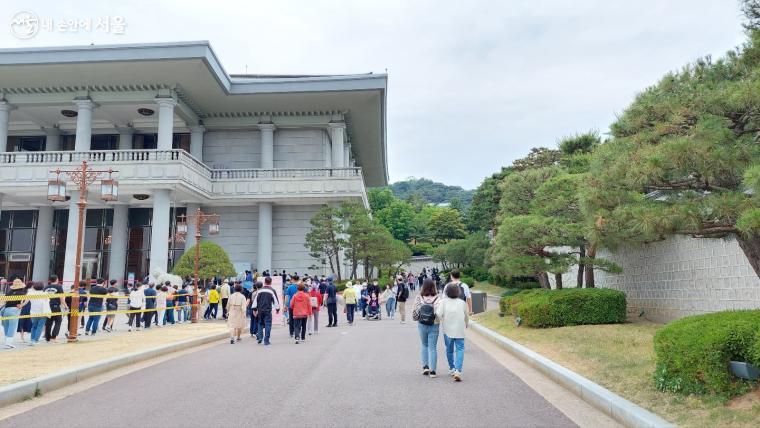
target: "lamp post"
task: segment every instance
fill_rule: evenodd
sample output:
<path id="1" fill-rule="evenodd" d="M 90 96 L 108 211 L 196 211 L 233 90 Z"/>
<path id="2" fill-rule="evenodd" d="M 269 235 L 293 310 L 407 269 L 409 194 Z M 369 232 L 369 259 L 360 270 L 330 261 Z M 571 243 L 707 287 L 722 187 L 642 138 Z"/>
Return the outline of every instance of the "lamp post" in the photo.
<path id="1" fill-rule="evenodd" d="M 66 182 L 60 178 L 62 173 L 68 177 L 79 189 L 79 199 L 77 203 L 79 216 L 78 221 L 75 262 L 74 279 L 71 290 L 72 296 L 70 311 L 71 317 L 69 327 L 68 342 L 77 342 L 78 313 L 79 301 L 78 283 L 81 273 L 81 260 L 84 230 L 84 215 L 87 204 L 87 198 L 88 186 L 100 178 L 103 174 L 107 173 L 109 178 L 101 180 L 101 199 L 105 201 L 114 201 L 118 199 L 118 182 L 111 177 L 115 171 L 111 169 L 105 170 L 96 170 L 88 167 L 87 161 L 83 161 L 81 167 L 73 170 L 64 170 L 58 169 L 50 172 L 56 174 L 55 180 L 49 180 L 48 187 L 48 201 L 57 202 L 66 201 Z"/>
<path id="2" fill-rule="evenodd" d="M 219 215 L 215 214 L 206 214 L 198 207 L 194 215 L 190 216 L 194 219 L 195 227 L 195 235 L 196 241 L 194 259 L 194 304 L 191 310 L 191 323 L 197 323 L 199 314 L 199 287 L 198 285 L 199 277 L 200 245 L 202 236 L 201 232 L 203 223 L 209 222 L 209 235 L 219 235 Z M 184 239 L 188 231 L 187 215 L 180 215 L 176 227 L 177 231 L 176 234 L 180 239 Z"/>

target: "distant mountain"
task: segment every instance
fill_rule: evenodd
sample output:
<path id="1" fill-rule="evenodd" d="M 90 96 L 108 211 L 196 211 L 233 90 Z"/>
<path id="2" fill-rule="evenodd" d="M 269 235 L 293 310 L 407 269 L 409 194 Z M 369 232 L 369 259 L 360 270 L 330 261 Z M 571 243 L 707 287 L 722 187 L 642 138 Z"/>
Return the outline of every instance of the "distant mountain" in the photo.
<path id="1" fill-rule="evenodd" d="M 413 195 L 417 195 L 428 202 L 434 204 L 449 203 L 457 197 L 466 209 L 471 203 L 475 190 L 465 190 L 458 186 L 450 186 L 424 178 L 410 178 L 404 181 L 395 182 L 389 186 L 395 196 L 401 199 L 406 199 Z"/>

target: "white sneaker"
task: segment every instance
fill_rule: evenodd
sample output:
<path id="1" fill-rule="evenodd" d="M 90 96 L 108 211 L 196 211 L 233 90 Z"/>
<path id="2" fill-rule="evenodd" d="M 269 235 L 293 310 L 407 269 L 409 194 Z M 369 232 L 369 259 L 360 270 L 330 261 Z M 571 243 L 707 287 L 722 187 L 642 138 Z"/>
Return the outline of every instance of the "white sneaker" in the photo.
<path id="1" fill-rule="evenodd" d="M 462 380 L 461 377 L 461 373 L 455 370 L 454 371 L 453 375 L 453 379 L 455 382 L 459 382 Z"/>
<path id="2" fill-rule="evenodd" d="M 449 369 L 448 373 L 449 373 L 450 376 L 453 376 L 456 370 L 454 369 Z"/>
<path id="3" fill-rule="evenodd" d="M 4 345 L 6 349 L 15 349 L 16 347 L 14 345 L 10 344 L 6 344 Z"/>

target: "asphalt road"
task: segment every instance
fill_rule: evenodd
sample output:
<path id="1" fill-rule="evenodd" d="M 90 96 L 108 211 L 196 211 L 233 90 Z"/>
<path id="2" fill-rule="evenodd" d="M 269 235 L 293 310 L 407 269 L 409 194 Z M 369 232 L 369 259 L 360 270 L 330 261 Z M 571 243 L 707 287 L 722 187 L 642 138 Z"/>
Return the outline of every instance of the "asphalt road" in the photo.
<path id="1" fill-rule="evenodd" d="M 421 375 L 417 326 L 413 321 L 401 326 L 398 320 L 359 321 L 351 328 L 344 322 L 337 328 L 322 328 L 319 335 L 310 336 L 306 343 L 295 345 L 288 337 L 286 328 L 275 327 L 270 347 L 263 347 L 248 336 L 234 346 L 228 342 L 167 361 L 104 383 L 85 391 L 39 407 L 0 422 L 0 427 L 46 427 L 62 425 L 88 427 L 201 427 L 229 426 L 318 427 L 368 426 L 505 427 L 563 427 L 576 425 L 518 378 L 474 345 L 466 349 L 462 383 L 455 383 L 448 377 L 442 336 L 439 340 L 439 378 L 433 379 Z M 325 324 L 327 317 L 323 310 L 321 321 Z"/>

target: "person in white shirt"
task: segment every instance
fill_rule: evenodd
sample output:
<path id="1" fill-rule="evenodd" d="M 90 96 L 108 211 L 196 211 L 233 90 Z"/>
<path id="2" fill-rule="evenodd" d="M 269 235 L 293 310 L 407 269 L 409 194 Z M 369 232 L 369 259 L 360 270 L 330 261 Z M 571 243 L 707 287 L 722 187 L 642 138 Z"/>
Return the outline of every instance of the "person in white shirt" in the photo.
<path id="1" fill-rule="evenodd" d="M 468 285 L 460 281 L 461 273 L 457 270 L 453 270 L 450 275 L 451 276 L 451 280 L 450 284 L 453 284 L 460 288 L 459 298 L 466 302 L 469 314 L 472 315 L 472 299 L 470 290 Z"/>
<path id="2" fill-rule="evenodd" d="M 32 322 L 31 339 L 30 346 L 34 346 L 38 344 L 41 336 L 44 330 L 45 324 L 50 315 L 51 311 L 49 303 L 49 298 L 39 298 L 47 295 L 44 290 L 44 284 L 41 282 L 34 282 L 33 286 L 28 292 L 30 304 L 30 314 Z"/>
<path id="3" fill-rule="evenodd" d="M 464 300 L 460 299 L 460 288 L 458 284 L 450 283 L 444 289 L 444 299 L 436 308 L 436 316 L 440 321 L 441 329 L 443 333 L 447 360 L 449 367 L 449 372 L 455 381 L 460 382 L 464 355 L 464 350 L 465 330 L 469 322 L 469 314 L 468 307 Z"/>
<path id="4" fill-rule="evenodd" d="M 137 283 L 129 295 L 129 311 L 139 311 L 145 309 L 145 297 L 142 284 Z M 132 329 L 133 320 L 135 322 L 136 330 L 140 332 L 141 328 L 140 320 L 142 312 L 130 312 L 128 324 L 130 333 Z"/>

